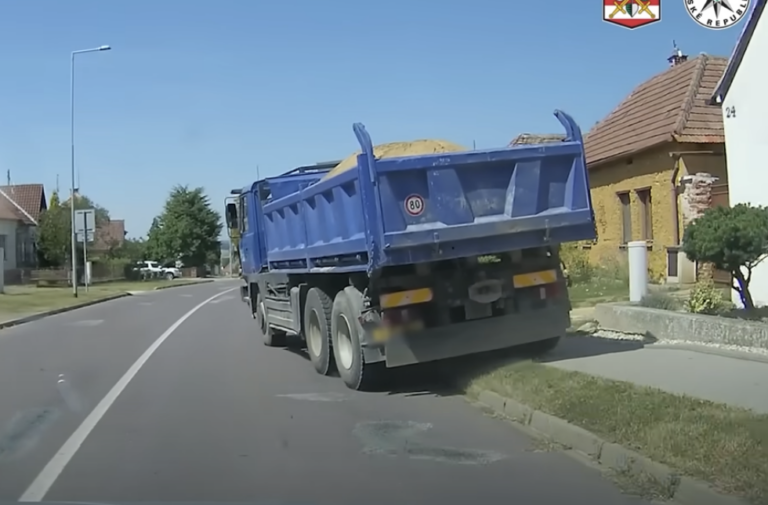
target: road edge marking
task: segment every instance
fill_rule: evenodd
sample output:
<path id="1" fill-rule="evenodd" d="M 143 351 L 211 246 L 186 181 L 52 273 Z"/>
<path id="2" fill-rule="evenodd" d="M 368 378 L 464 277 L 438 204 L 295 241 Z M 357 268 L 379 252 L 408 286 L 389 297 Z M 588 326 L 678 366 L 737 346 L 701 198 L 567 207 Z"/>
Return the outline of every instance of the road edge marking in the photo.
<path id="1" fill-rule="evenodd" d="M 200 309 L 211 301 L 231 291 L 238 290 L 238 286 L 228 290 L 220 292 L 208 298 L 191 309 L 177 320 L 161 334 L 131 366 L 87 416 L 64 443 L 20 497 L 18 502 L 41 502 L 59 476 L 98 423 L 144 365 L 165 340 L 183 323 Z"/>

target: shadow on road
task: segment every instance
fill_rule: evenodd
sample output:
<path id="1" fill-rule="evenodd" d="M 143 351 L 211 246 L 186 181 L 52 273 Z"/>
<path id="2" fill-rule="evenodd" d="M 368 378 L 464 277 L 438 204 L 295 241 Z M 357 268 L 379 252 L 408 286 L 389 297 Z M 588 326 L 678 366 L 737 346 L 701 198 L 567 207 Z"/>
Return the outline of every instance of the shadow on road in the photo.
<path id="1" fill-rule="evenodd" d="M 383 370 L 382 379 L 370 392 L 390 395 L 419 396 L 429 395 L 450 396 L 464 394 L 466 388 L 474 379 L 519 361 L 532 360 L 543 363 L 549 363 L 579 358 L 632 351 L 641 349 L 651 341 L 607 339 L 581 332 L 569 332 L 560 342 L 556 348 L 542 354 L 540 347 L 534 344 L 434 362 Z M 300 341 L 292 340 L 284 350 L 310 361 L 305 349 Z M 338 373 L 334 371 L 332 375 L 338 377 Z"/>
<path id="2" fill-rule="evenodd" d="M 579 332 L 573 332 L 566 335 L 555 349 L 539 357 L 538 361 L 543 362 L 553 362 L 579 358 L 633 351 L 641 349 L 646 345 L 653 342 L 656 339 L 634 340 L 625 340 L 606 338 Z"/>

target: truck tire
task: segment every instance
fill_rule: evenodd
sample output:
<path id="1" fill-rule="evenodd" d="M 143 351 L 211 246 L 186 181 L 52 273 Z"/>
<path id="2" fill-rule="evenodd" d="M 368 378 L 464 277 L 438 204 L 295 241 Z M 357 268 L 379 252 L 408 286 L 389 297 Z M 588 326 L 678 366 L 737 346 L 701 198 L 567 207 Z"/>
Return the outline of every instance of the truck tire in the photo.
<path id="1" fill-rule="evenodd" d="M 262 338 L 264 345 L 270 347 L 284 347 L 286 342 L 286 337 L 285 333 L 275 330 L 269 326 L 266 306 L 262 297 L 261 294 L 257 294 L 257 300 L 256 311 L 254 312 L 256 321 L 258 326 L 258 331 Z"/>
<path id="2" fill-rule="evenodd" d="M 304 333 L 308 354 L 313 365 L 318 373 L 322 375 L 328 375 L 333 372 L 334 366 L 333 360 L 334 356 L 331 347 L 331 327 L 330 320 L 333 303 L 326 293 L 318 288 L 311 288 L 307 293 L 304 311 Z"/>
<path id="3" fill-rule="evenodd" d="M 337 294 L 333 303 L 331 325 L 332 345 L 338 372 L 341 378 L 347 387 L 354 390 L 367 390 L 373 387 L 378 381 L 380 374 L 378 370 L 380 363 L 366 365 L 360 340 L 362 330 L 358 321 L 359 311 L 355 310 L 349 294 L 344 290 Z"/>

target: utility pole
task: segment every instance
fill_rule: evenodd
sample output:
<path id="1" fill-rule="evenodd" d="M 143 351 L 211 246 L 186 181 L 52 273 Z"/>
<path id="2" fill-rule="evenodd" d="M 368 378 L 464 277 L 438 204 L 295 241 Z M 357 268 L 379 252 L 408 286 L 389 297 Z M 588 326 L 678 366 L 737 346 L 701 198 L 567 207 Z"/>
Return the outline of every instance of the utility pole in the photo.
<path id="1" fill-rule="evenodd" d="M 94 48 L 72 51 L 70 59 L 70 179 L 70 216 L 71 266 L 71 277 L 73 296 L 78 298 L 77 259 L 77 251 L 75 223 L 76 183 L 79 185 L 79 172 L 78 170 L 77 182 L 75 179 L 76 174 L 75 159 L 75 66 L 76 56 L 80 54 L 107 51 L 111 49 L 110 46 L 105 45 Z"/>

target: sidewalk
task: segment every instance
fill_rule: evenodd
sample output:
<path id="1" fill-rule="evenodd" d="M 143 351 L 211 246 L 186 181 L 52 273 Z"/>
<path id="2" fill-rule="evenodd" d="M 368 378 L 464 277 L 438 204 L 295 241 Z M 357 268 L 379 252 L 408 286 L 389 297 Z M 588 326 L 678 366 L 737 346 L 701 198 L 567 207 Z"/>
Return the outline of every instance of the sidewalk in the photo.
<path id="1" fill-rule="evenodd" d="M 768 413 L 768 363 L 718 355 L 686 349 L 676 349 L 630 340 L 616 340 L 597 337 L 573 335 L 563 339 L 558 347 L 547 356 L 544 363 L 555 367 L 656 388 L 672 393 L 685 395 L 753 410 L 758 413 Z"/>

